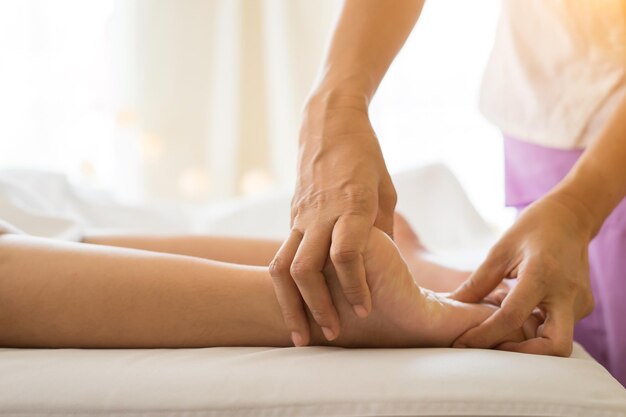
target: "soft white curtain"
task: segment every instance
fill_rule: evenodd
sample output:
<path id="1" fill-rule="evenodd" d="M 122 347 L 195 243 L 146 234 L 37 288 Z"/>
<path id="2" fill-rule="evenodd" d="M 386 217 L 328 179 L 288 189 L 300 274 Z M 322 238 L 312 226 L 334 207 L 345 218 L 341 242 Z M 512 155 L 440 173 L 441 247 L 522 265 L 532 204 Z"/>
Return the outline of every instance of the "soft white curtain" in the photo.
<path id="1" fill-rule="evenodd" d="M 0 4 L 0 167 L 26 167 L 62 171 L 74 179 L 81 178 L 83 182 L 109 188 L 123 181 L 116 175 L 115 160 L 122 162 L 128 151 L 118 155 L 118 145 L 125 145 L 125 133 L 116 126 L 116 115 L 119 105 L 117 84 L 112 66 L 111 50 L 106 34 L 110 19 L 115 9 L 115 0 L 88 2 L 78 0 L 2 0 Z M 128 180 L 124 186 L 134 188 Z"/>
<path id="2" fill-rule="evenodd" d="M 149 149 L 143 161 L 143 174 L 146 194 L 150 197 L 173 199 L 180 197 L 201 200 L 262 191 L 274 186 L 288 186 L 294 178 L 298 126 L 301 107 L 317 71 L 337 7 L 337 1 L 277 0 L 137 0 L 126 4 L 130 37 L 126 53 L 130 64 L 128 107 L 131 114 L 136 112 L 143 134 L 140 147 Z"/>
<path id="3" fill-rule="evenodd" d="M 131 199 L 204 201 L 291 185 L 295 174 L 298 125 L 301 107 L 314 79 L 339 3 L 331 0 L 111 0 L 94 3 L 77 0 L 7 0 L 0 3 L 0 86 L 3 93 L 0 97 L 0 167 L 35 167 L 63 171 L 76 181 L 114 190 L 118 195 Z"/>

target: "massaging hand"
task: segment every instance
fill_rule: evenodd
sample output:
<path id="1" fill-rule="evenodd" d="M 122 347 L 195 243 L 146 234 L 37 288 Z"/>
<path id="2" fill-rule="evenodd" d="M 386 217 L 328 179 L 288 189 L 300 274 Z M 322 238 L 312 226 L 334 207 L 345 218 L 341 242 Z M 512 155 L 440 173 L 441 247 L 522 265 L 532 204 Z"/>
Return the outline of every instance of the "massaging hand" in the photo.
<path id="1" fill-rule="evenodd" d="M 276 255 L 270 266 L 276 292 L 286 325 L 292 333 L 293 342 L 297 346 L 309 344 L 310 332 L 304 302 L 315 320 L 322 328 L 327 340 L 335 339 L 340 333 L 339 318 L 322 271 L 329 256 L 335 269 L 344 294 L 357 316 L 366 317 L 371 309 L 371 295 L 367 285 L 363 263 L 363 255 L 371 228 L 375 226 L 391 236 L 393 228 L 393 217 L 396 201 L 396 193 L 386 168 L 378 142 L 369 120 L 366 107 L 359 101 L 347 96 L 321 102 L 311 101 L 306 109 L 300 135 L 300 154 L 296 190 L 292 202 L 291 233 Z"/>
<path id="2" fill-rule="evenodd" d="M 511 351 L 564 356 L 569 356 L 572 349 L 574 323 L 592 312 L 594 303 L 589 280 L 587 249 L 592 234 L 581 220 L 584 216 L 580 214 L 561 196 L 554 194 L 543 198 L 525 210 L 516 222 L 492 249 L 483 264 L 453 293 L 452 298 L 467 302 L 478 302 L 486 296 L 505 278 L 516 278 L 518 283 L 503 300 L 501 309 L 478 326 L 465 332 L 455 343 L 455 347 L 498 348 Z M 545 320 L 538 330 L 537 337 L 520 343 L 501 343 L 504 337 L 513 329 L 518 329 L 533 312 L 537 306 L 541 312 L 541 319 Z"/>

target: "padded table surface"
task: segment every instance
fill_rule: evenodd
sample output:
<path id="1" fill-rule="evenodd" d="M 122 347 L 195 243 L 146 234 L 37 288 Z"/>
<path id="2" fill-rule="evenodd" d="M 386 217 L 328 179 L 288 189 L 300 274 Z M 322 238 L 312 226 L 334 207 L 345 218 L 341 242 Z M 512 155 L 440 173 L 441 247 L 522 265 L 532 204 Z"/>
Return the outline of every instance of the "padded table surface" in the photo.
<path id="1" fill-rule="evenodd" d="M 0 415 L 36 416 L 40 415 L 183 416 L 579 416 L 626 416 L 626 390 L 577 345 L 571 359 L 482 350 L 424 349 L 347 349 L 316 347 L 298 348 L 233 348 L 122 350 L 87 350 L 65 349 L 54 350 L 0 349 Z"/>

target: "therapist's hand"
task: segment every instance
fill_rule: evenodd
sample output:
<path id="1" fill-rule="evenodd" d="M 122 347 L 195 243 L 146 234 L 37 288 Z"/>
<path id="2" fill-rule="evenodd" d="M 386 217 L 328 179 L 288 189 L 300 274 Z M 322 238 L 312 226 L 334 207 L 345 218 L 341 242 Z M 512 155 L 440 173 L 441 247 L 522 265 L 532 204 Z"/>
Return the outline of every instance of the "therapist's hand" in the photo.
<path id="1" fill-rule="evenodd" d="M 539 200 L 524 211 L 515 223 L 491 250 L 483 264 L 452 294 L 452 298 L 467 302 L 478 302 L 486 296 L 505 278 L 515 278 L 519 281 L 502 302 L 502 308 L 477 327 L 467 331 L 455 341 L 454 347 L 492 348 L 520 352 L 564 356 L 569 356 L 572 350 L 574 323 L 593 311 L 594 303 L 589 280 L 588 247 L 592 234 L 585 209 L 563 195 L 553 194 Z M 537 306 L 541 310 L 544 321 L 538 330 L 537 337 L 520 343 L 501 343 L 505 336 L 515 329 L 519 329 Z"/>
<path id="2" fill-rule="evenodd" d="M 297 346 L 307 345 L 311 339 L 305 304 L 328 340 L 334 340 L 340 333 L 339 318 L 322 271 L 329 258 L 335 269 L 345 297 L 358 317 L 366 317 L 372 308 L 371 297 L 366 281 L 362 257 L 372 225 L 392 236 L 396 193 L 385 165 L 378 141 L 369 121 L 366 102 L 362 98 L 345 96 L 311 100 L 305 110 L 300 135 L 300 148 L 297 183 L 291 211 L 291 233 L 276 255 L 270 266 L 270 271 L 286 325 L 291 332 L 293 342 Z"/>

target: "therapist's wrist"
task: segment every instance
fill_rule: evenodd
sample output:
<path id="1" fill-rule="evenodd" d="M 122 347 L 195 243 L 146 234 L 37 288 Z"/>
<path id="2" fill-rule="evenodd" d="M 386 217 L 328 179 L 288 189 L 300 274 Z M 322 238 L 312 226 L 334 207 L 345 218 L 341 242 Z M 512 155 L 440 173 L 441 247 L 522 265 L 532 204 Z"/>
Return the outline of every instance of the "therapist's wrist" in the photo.
<path id="1" fill-rule="evenodd" d="M 549 202 L 563 210 L 564 215 L 571 219 L 570 223 L 577 231 L 579 236 L 589 241 L 596 235 L 601 227 L 604 220 L 585 200 L 584 194 L 577 190 L 567 187 L 561 187 L 544 197 Z"/>
<path id="2" fill-rule="evenodd" d="M 358 137 L 363 138 L 367 137 L 376 138 L 369 120 L 368 105 L 368 99 L 364 93 L 356 91 L 338 90 L 327 92 L 316 92 L 308 101 L 303 111 L 299 139 L 301 147 L 310 144 L 320 144 L 324 138 L 326 145 L 332 145 L 349 137 L 353 138 Z"/>
<path id="3" fill-rule="evenodd" d="M 578 226 L 583 232 L 587 233 L 593 238 L 599 231 L 605 221 L 621 198 L 610 188 L 610 179 L 605 177 L 602 170 L 589 163 L 576 165 L 566 177 L 548 196 L 564 205 L 576 215 Z"/>
<path id="4" fill-rule="evenodd" d="M 365 71 L 339 70 L 332 71 L 327 69 L 326 73 L 314 89 L 307 101 L 305 108 L 305 112 L 312 111 L 321 111 L 329 109 L 346 108 L 353 108 L 362 111 L 367 112 L 370 103 L 377 86 L 376 78 Z"/>
<path id="5" fill-rule="evenodd" d="M 367 94 L 362 91 L 349 89 L 338 89 L 336 90 L 317 90 L 310 96 L 305 105 L 304 110 L 304 116 L 309 118 L 317 116 L 324 116 L 331 112 L 342 110 L 351 110 L 361 112 L 367 114 L 369 106 L 369 98 Z"/>

